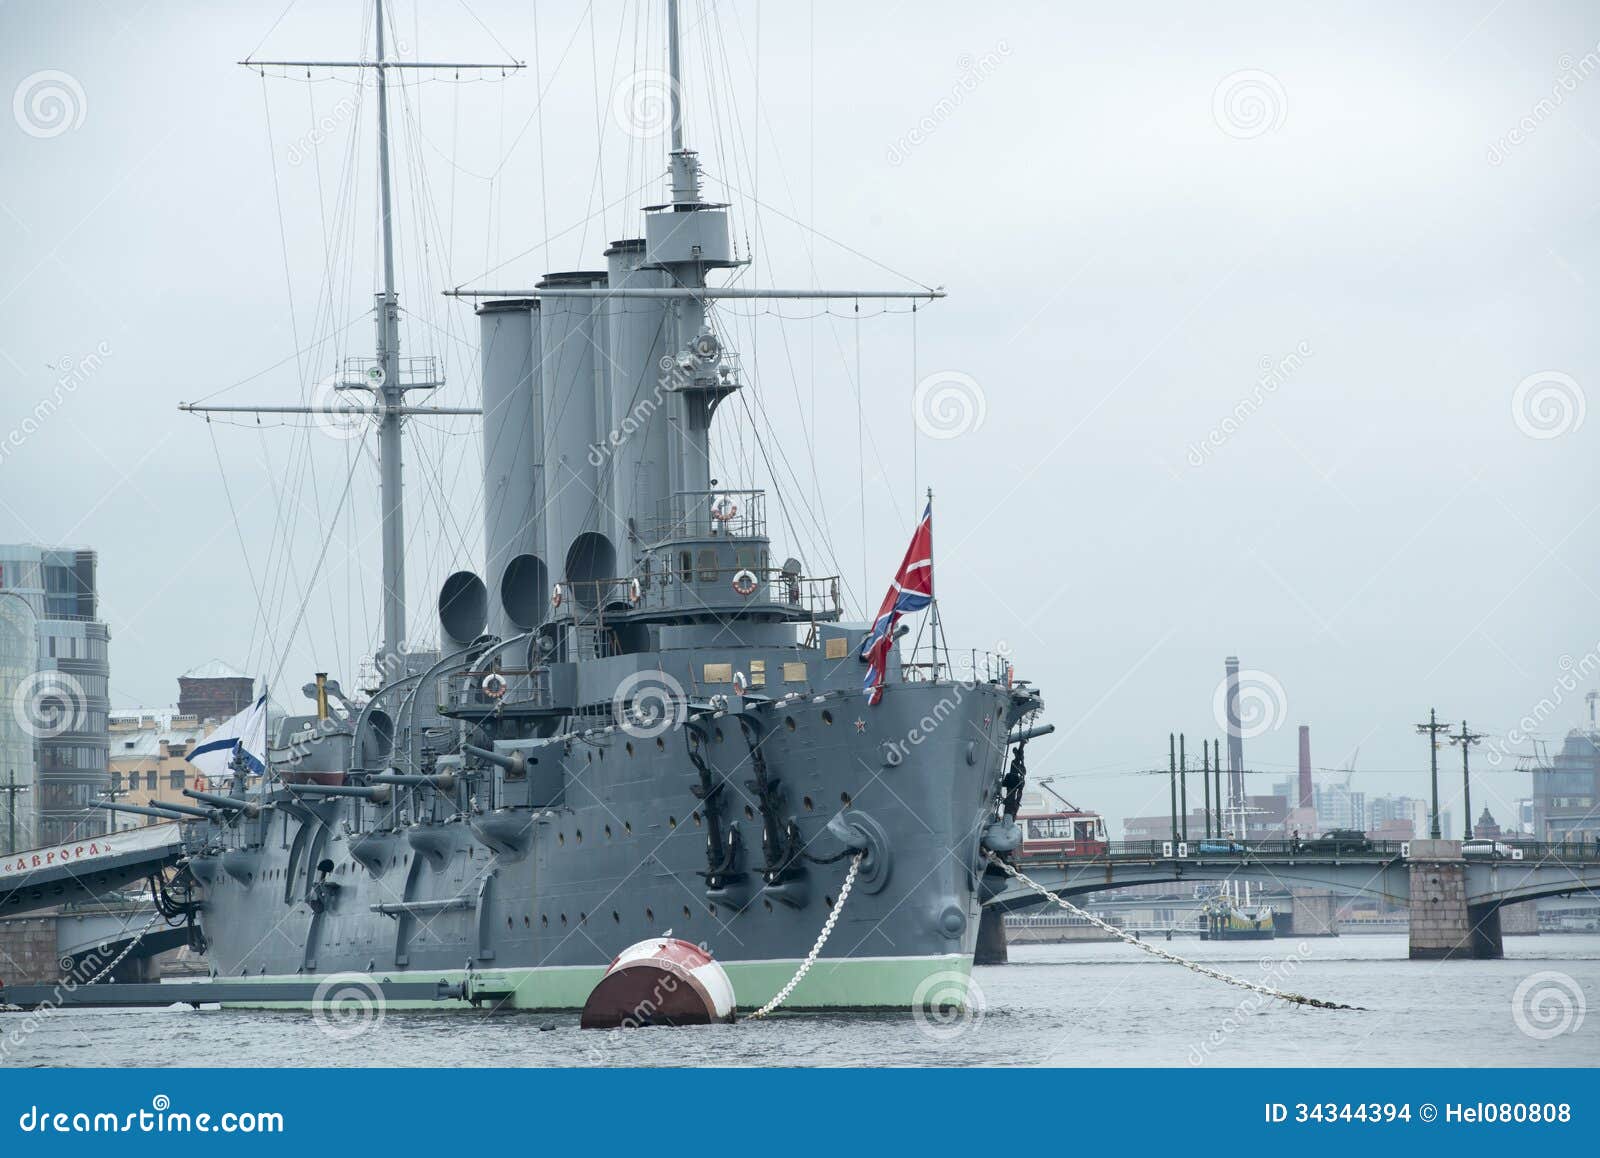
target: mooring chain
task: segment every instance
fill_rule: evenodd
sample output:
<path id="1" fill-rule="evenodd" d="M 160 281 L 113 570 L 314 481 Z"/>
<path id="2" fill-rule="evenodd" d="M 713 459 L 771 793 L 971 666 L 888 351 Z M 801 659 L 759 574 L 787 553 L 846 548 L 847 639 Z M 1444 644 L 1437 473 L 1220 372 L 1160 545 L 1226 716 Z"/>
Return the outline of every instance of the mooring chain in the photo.
<path id="1" fill-rule="evenodd" d="M 987 853 L 988 860 L 1014 878 L 1073 915 L 1081 917 L 1113 936 L 1158 958 L 1234 986 L 1292 1003 L 1326 1009 L 1358 1010 L 1362 1007 L 1338 1003 L 1280 990 L 1233 976 L 1161 949 L 1127 933 L 1075 905 L 1041 885 L 992 853 Z"/>
<path id="2" fill-rule="evenodd" d="M 740 1021 L 750 1021 L 763 1018 L 779 1007 L 806 976 L 816 961 L 832 933 L 857 876 L 864 852 L 858 851 L 853 854 L 850 866 L 836 902 L 832 908 L 813 947 L 795 974 L 772 999 L 759 1009 Z"/>
<path id="3" fill-rule="evenodd" d="M 100 981 L 119 965 L 141 942 L 143 938 L 154 926 L 163 915 L 158 910 L 144 928 L 139 931 L 117 957 L 101 970 L 82 984 L 87 985 L 92 985 Z"/>

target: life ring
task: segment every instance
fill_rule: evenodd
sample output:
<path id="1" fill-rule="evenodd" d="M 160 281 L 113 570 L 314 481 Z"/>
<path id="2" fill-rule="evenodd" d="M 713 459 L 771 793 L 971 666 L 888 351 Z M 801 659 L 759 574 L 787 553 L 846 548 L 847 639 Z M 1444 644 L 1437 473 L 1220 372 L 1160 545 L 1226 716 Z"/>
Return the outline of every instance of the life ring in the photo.
<path id="1" fill-rule="evenodd" d="M 734 519 L 738 512 L 738 505 L 726 496 L 721 496 L 716 500 L 711 509 L 711 516 L 716 522 L 727 523 Z"/>
<path id="2" fill-rule="evenodd" d="M 746 597 L 754 594 L 758 586 L 758 579 L 754 572 L 747 569 L 741 569 L 734 576 L 732 580 L 732 588 L 739 596 Z"/>
<path id="3" fill-rule="evenodd" d="M 484 695 L 488 698 L 498 700 L 505 695 L 507 688 L 507 681 L 497 672 L 492 672 L 484 677 L 481 686 Z"/>
<path id="4" fill-rule="evenodd" d="M 565 597 L 565 593 L 562 584 L 558 583 L 553 586 L 551 597 L 551 604 L 553 608 L 559 608 L 562 604 Z"/>
<path id="5" fill-rule="evenodd" d="M 628 602 L 634 606 L 638 606 L 642 600 L 643 590 L 640 581 L 636 578 L 629 579 L 628 592 Z"/>
<path id="6" fill-rule="evenodd" d="M 747 687 L 747 678 L 743 672 L 735 672 L 732 683 L 733 689 L 736 695 L 743 696 Z"/>

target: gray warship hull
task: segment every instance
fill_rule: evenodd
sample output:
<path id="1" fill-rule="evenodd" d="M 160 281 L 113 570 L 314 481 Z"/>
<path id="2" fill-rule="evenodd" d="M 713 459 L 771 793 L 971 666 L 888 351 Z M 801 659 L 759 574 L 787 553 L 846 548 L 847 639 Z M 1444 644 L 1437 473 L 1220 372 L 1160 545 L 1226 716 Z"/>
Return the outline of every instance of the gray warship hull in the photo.
<path id="1" fill-rule="evenodd" d="M 242 824 L 235 844 L 192 859 L 207 898 L 200 923 L 218 979 L 304 979 L 341 974 L 467 981 L 475 994 L 523 1009 L 579 1009 L 612 958 L 631 943 L 667 933 L 703 944 L 727 969 L 741 1007 L 760 1005 L 787 980 L 810 949 L 837 896 L 846 867 L 828 821 L 837 816 L 869 840 L 859 878 L 822 957 L 786 1003 L 793 1009 L 894 1009 L 962 1003 L 977 931 L 981 844 L 1003 767 L 1008 728 L 1032 703 L 996 682 L 901 682 L 870 708 L 855 684 L 860 665 L 852 658 L 809 676 L 806 688 L 757 703 L 736 702 L 700 724 L 637 737 L 617 725 L 587 730 L 530 747 L 541 755 L 522 784 L 500 778 L 476 812 L 411 821 L 398 801 L 383 806 L 341 798 L 303 807 L 286 791 L 281 806 Z M 760 802 L 751 765 L 752 730 L 773 791 L 815 860 L 773 885 L 764 878 Z M 708 883 L 708 827 L 737 852 L 727 876 Z M 709 804 L 686 746 L 695 735 L 716 789 Z M 813 649 L 795 648 L 772 662 L 822 667 Z"/>

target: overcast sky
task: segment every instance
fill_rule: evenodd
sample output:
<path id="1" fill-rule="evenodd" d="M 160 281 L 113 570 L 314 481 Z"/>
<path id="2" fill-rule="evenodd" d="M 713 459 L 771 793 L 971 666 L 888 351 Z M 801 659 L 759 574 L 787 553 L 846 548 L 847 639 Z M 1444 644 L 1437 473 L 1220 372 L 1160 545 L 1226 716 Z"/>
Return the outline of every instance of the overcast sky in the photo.
<path id="1" fill-rule="evenodd" d="M 1594 335 L 1600 140 L 1600 11 L 1585 3 L 1190 6 L 686 3 L 688 125 L 760 285 L 947 286 L 950 296 L 909 318 L 803 308 L 724 321 L 787 456 L 830 528 L 829 540 L 776 544 L 878 596 L 905 546 L 917 484 L 936 488 L 937 586 L 952 647 L 1005 648 L 1044 692 L 1058 734 L 1033 749 L 1030 767 L 1111 816 L 1165 810 L 1165 781 L 1129 773 L 1164 762 L 1167 731 L 1218 735 L 1212 702 L 1226 653 L 1239 653 L 1268 707 L 1249 765 L 1292 770 L 1296 724 L 1310 724 L 1316 765 L 1340 767 L 1359 749 L 1355 789 L 1422 794 L 1427 750 L 1411 726 L 1433 706 L 1504 743 L 1513 728 L 1555 743 L 1583 718 L 1600 646 Z M 374 272 L 372 98 L 325 71 L 264 79 L 234 63 L 243 58 L 356 58 L 371 18 L 356 0 L 246 6 L 9 2 L 0 7 L 0 75 L 13 115 L 0 124 L 0 539 L 95 547 L 112 643 L 114 707 L 171 704 L 179 672 L 214 657 L 278 677 L 283 702 L 319 667 L 345 677 L 376 642 L 378 546 L 370 439 L 315 425 L 207 425 L 178 402 L 290 402 L 312 398 L 343 356 L 370 351 Z M 436 77 L 397 96 L 394 109 L 405 352 L 437 356 L 449 377 L 440 405 L 476 402 L 476 319 L 437 292 L 449 284 L 527 288 L 546 270 L 596 267 L 606 240 L 639 232 L 639 208 L 659 198 L 665 146 L 649 98 L 661 55 L 659 4 L 458 3 L 401 1 L 392 15 L 403 59 L 528 62 L 525 72 Z M 412 428 L 408 482 L 412 635 L 428 636 L 439 579 L 482 558 L 478 428 L 461 420 Z M 723 480 L 771 484 L 731 410 L 716 469 Z M 1502 818 L 1527 785 L 1505 758 L 1474 790 Z M 857 365 L 867 440 L 857 453 Z"/>

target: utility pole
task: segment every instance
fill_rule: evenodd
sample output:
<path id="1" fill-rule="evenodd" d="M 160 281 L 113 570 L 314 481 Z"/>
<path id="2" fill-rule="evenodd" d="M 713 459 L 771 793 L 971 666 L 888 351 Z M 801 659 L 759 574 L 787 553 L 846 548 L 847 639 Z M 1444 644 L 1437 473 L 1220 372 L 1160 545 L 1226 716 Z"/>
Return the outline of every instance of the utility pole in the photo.
<path id="1" fill-rule="evenodd" d="M 6 784 L 0 786 L 0 791 L 7 793 L 8 838 L 7 853 L 16 853 L 16 817 L 17 797 L 30 791 L 30 786 L 18 784 L 15 779 L 14 770 L 8 769 Z"/>
<path id="2" fill-rule="evenodd" d="M 1464 840 L 1473 840 L 1473 818 L 1470 795 L 1469 752 L 1472 745 L 1480 743 L 1485 734 L 1471 732 L 1463 719 L 1460 734 L 1452 734 L 1448 737 L 1452 743 L 1460 746 L 1462 750 L 1463 766 L 1463 804 L 1466 817 L 1464 828 Z"/>
<path id="3" fill-rule="evenodd" d="M 1178 805 L 1176 740 L 1174 734 L 1169 733 L 1169 779 L 1171 803 L 1171 820 L 1172 840 L 1175 845 L 1179 841 L 1178 826 Z"/>
<path id="4" fill-rule="evenodd" d="M 1442 839 L 1438 778 L 1438 734 L 1442 731 L 1447 732 L 1448 725 L 1438 723 L 1435 710 L 1430 709 L 1429 722 L 1416 724 L 1417 733 L 1429 735 L 1430 747 L 1431 781 L 1431 796 L 1432 810 L 1430 828 L 1430 837 L 1435 840 Z"/>
<path id="5" fill-rule="evenodd" d="M 1213 747 L 1214 758 L 1213 763 L 1214 787 L 1214 795 L 1217 811 L 1217 837 L 1223 836 L 1225 815 L 1222 788 L 1222 742 L 1220 737 L 1214 740 Z"/>
<path id="6" fill-rule="evenodd" d="M 1182 841 L 1188 842 L 1187 775 L 1185 744 L 1185 735 L 1179 734 L 1179 774 L 1180 796 L 1179 815 L 1181 819 Z"/>

